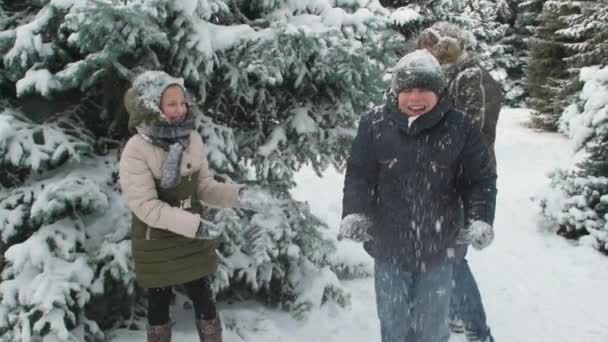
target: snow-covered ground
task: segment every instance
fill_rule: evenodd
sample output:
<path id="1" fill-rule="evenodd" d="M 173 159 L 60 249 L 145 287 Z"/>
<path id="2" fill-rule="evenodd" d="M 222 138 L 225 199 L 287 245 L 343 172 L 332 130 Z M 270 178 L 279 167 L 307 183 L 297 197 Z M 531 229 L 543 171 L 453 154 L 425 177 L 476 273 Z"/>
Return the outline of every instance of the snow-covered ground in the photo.
<path id="1" fill-rule="evenodd" d="M 556 134 L 534 132 L 524 126 L 528 116 L 527 110 L 507 109 L 501 114 L 496 144 L 499 173 L 497 214 L 495 223 L 496 239 L 491 247 L 481 252 L 471 251 L 469 258 L 471 266 L 478 280 L 487 311 L 488 319 L 497 340 L 505 342 L 608 342 L 608 322 L 605 318 L 608 297 L 608 259 L 587 246 L 578 246 L 540 228 L 534 196 L 540 193 L 548 185 L 547 172 L 568 162 L 570 148 L 567 140 Z M 306 321 L 296 321 L 288 314 L 250 303 L 222 304 L 220 308 L 227 328 L 224 341 L 229 342 L 259 341 L 264 342 L 315 342 L 338 341 L 369 342 L 380 341 L 379 325 L 376 313 L 373 278 L 343 282 L 352 295 L 352 307 L 348 310 L 326 307 L 313 312 Z M 293 193 L 296 198 L 308 201 L 314 213 L 327 222 L 336 235 L 340 212 L 343 178 L 341 174 L 331 170 L 320 179 L 310 170 L 304 170 L 297 175 L 298 186 Z M 176 323 L 173 341 L 198 341 L 192 319 L 192 311 L 174 308 L 173 318 Z M 338 257 L 357 258 L 372 263 L 358 244 L 346 241 L 339 244 Z M 145 341 L 145 333 L 141 331 L 119 331 L 112 340 L 116 342 Z M 452 336 L 451 342 L 466 341 L 462 336 Z"/>

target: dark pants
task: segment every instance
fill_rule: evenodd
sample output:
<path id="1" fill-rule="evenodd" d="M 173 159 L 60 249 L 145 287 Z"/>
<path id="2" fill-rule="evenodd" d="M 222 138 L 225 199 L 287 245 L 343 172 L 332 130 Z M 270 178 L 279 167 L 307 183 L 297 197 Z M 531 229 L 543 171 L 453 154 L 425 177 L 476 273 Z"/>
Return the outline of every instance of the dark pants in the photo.
<path id="1" fill-rule="evenodd" d="M 452 289 L 452 266 L 448 263 L 436 267 L 423 272 L 408 272 L 403 270 L 391 263 L 375 262 L 375 286 L 377 307 L 381 328 L 382 342 L 447 342 L 450 334 L 448 326 L 449 305 Z"/>
<path id="2" fill-rule="evenodd" d="M 481 340 L 487 339 L 490 334 L 489 328 L 487 326 L 486 316 L 477 283 L 465 258 L 467 250 L 467 246 L 461 246 L 456 254 L 456 259 L 453 266 L 453 276 L 454 286 L 450 306 L 450 318 L 453 320 L 461 320 L 468 335 L 473 335 L 477 337 Z"/>
<path id="3" fill-rule="evenodd" d="M 209 277 L 205 277 L 183 284 L 189 298 L 193 303 L 195 314 L 195 319 L 211 320 L 217 318 L 217 313 L 211 283 Z M 169 314 L 169 310 L 172 294 L 172 287 L 165 287 L 161 288 L 154 288 L 148 289 L 148 325 L 162 325 L 170 322 Z"/>

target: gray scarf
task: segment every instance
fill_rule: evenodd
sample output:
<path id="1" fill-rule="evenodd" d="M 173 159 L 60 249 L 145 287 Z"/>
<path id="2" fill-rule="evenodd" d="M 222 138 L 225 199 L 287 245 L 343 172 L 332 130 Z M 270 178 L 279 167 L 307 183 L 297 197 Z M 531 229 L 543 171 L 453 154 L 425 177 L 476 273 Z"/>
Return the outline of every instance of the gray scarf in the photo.
<path id="1" fill-rule="evenodd" d="M 184 121 L 179 123 L 159 122 L 153 124 L 141 123 L 136 127 L 137 131 L 142 137 L 146 141 L 154 145 L 159 146 L 165 150 L 168 150 L 168 154 L 163 166 L 163 170 L 160 182 L 160 188 L 167 189 L 174 187 L 179 183 L 180 177 L 180 169 L 183 152 L 188 146 L 190 142 L 190 135 L 195 126 L 192 118 L 188 118 Z"/>

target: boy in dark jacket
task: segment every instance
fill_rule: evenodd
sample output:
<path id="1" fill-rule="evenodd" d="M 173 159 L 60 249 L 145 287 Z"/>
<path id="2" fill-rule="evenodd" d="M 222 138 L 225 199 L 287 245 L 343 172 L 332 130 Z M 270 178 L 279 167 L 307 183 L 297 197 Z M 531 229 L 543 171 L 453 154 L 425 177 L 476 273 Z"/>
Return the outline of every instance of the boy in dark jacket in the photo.
<path id="1" fill-rule="evenodd" d="M 449 337 L 448 321 L 450 300 L 452 289 L 452 264 L 458 237 L 463 235 L 479 249 L 491 244 L 496 192 L 496 176 L 490 155 L 482 139 L 478 125 L 463 113 L 452 109 L 449 99 L 445 96 L 446 82 L 438 61 L 427 50 L 418 50 L 402 58 L 393 70 L 393 77 L 387 103 L 365 114 L 361 119 L 347 166 L 344 189 L 343 218 L 340 229 L 340 236 L 363 242 L 375 261 L 375 290 L 383 342 L 446 342 Z"/>

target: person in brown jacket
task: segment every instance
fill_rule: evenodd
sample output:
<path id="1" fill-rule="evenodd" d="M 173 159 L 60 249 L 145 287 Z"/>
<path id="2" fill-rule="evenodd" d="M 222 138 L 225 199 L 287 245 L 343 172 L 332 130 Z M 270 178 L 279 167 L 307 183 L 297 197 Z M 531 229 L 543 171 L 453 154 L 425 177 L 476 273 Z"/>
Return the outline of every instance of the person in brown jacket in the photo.
<path id="1" fill-rule="evenodd" d="M 492 159 L 494 172 L 496 168 L 496 162 L 494 148 L 497 124 L 502 103 L 502 89 L 500 85 L 480 64 L 477 58 L 466 50 L 465 46 L 466 40 L 463 30 L 456 25 L 444 22 L 438 22 L 420 33 L 417 44 L 418 49 L 425 49 L 432 53 L 440 63 L 448 81 L 448 96 L 453 108 L 461 111 L 478 123 L 481 128 L 482 140 L 488 148 Z M 463 231 L 462 243 L 456 251 L 456 261 L 453 268 L 454 288 L 452 294 L 450 309 L 451 327 L 453 332 L 465 332 L 468 342 L 480 341 L 487 342 L 494 341 L 487 324 L 485 312 L 477 284 L 466 259 L 467 247 L 467 232 Z"/>
<path id="2" fill-rule="evenodd" d="M 218 207 L 239 207 L 256 211 L 269 210 L 271 196 L 263 191 L 241 185 L 215 182 L 210 172 L 204 144 L 200 135 L 195 129 L 193 115 L 185 96 L 183 79 L 173 77 L 161 71 L 146 71 L 135 78 L 131 88 L 126 92 L 124 100 L 129 116 L 129 130 L 135 134 L 129 139 L 122 152 L 119 165 L 120 184 L 132 214 L 131 240 L 137 283 L 148 291 L 148 320 L 147 339 L 151 342 L 167 342 L 171 340 L 171 325 L 169 314 L 172 286 L 183 284 L 194 306 L 196 326 L 201 342 L 222 342 L 222 325 L 216 309 L 209 276 L 217 270 L 216 239 L 223 233 L 217 225 L 203 217 L 203 204 Z"/>
<path id="3" fill-rule="evenodd" d="M 482 137 L 493 153 L 496 134 L 496 130 L 503 99 L 502 88 L 498 82 L 492 77 L 488 71 L 481 66 L 480 62 L 472 52 L 466 51 L 466 38 L 462 29 L 454 24 L 443 22 L 438 22 L 421 32 L 418 38 L 417 45 L 418 49 L 426 49 L 436 57 L 442 66 L 448 82 L 448 94 L 451 104 L 457 109 L 462 111 L 478 122 L 482 130 Z"/>

